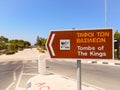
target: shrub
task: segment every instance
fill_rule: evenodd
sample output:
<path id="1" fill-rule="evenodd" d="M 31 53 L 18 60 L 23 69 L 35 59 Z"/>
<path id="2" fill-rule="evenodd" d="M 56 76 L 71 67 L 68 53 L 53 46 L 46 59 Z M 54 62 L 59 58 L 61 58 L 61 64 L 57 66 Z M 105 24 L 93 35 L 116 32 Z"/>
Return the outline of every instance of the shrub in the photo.
<path id="1" fill-rule="evenodd" d="M 39 51 L 42 53 L 45 53 L 45 51 L 43 50 Z"/>
<path id="2" fill-rule="evenodd" d="M 4 54 L 9 50 L 5 49 L 4 50 L 0 50 L 0 54 Z"/>
<path id="3" fill-rule="evenodd" d="M 7 51 L 6 54 L 7 55 L 15 54 L 15 51 L 13 50 L 9 50 L 11 51 Z"/>
<path id="4" fill-rule="evenodd" d="M 19 51 L 22 51 L 24 49 L 22 48 L 18 48 Z"/>
<path id="5" fill-rule="evenodd" d="M 42 48 L 37 48 L 38 51 L 42 53 L 45 53 L 45 50 L 41 49 Z"/>
<path id="6" fill-rule="evenodd" d="M 0 54 L 1 55 L 2 55 L 1 51 Z"/>

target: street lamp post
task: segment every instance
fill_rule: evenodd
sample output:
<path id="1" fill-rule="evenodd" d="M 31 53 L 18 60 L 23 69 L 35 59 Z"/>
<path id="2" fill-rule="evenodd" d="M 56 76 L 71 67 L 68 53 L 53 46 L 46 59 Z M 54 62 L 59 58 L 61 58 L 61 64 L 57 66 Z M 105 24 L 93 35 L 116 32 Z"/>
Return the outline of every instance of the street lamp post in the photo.
<path id="1" fill-rule="evenodd" d="M 107 28 L 108 23 L 107 12 L 107 0 L 105 0 L 105 27 Z"/>

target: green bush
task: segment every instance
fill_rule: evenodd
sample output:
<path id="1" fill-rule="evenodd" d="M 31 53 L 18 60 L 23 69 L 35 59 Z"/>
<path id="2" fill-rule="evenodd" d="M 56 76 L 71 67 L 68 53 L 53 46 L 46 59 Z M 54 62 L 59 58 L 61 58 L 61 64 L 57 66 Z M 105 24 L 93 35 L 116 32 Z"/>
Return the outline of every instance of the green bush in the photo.
<path id="1" fill-rule="evenodd" d="M 15 51 L 13 50 L 9 50 L 11 51 L 8 51 L 4 54 L 8 55 L 15 54 Z"/>
<path id="2" fill-rule="evenodd" d="M 22 51 L 24 49 L 22 48 L 18 48 L 19 51 Z"/>
<path id="3" fill-rule="evenodd" d="M 9 50 L 5 49 L 4 50 L 0 50 L 0 54 L 4 54 Z"/>
<path id="4" fill-rule="evenodd" d="M 45 50 L 41 49 L 42 48 L 37 48 L 37 50 L 41 53 L 45 53 Z"/>
<path id="5" fill-rule="evenodd" d="M 2 55 L 1 51 L 0 54 L 1 55 Z"/>

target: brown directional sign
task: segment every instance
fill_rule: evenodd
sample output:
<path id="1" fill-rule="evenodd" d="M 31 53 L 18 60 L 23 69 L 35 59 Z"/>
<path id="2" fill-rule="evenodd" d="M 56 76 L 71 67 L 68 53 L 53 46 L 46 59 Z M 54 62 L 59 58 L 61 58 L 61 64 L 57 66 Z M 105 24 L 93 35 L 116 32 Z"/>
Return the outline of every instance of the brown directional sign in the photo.
<path id="1" fill-rule="evenodd" d="M 94 29 L 92 30 L 70 30 L 62 31 L 64 30 L 58 31 L 51 31 L 47 42 L 47 48 L 52 59 L 53 58 L 69 58 L 86 59 L 113 59 L 113 30 L 111 29 Z"/>

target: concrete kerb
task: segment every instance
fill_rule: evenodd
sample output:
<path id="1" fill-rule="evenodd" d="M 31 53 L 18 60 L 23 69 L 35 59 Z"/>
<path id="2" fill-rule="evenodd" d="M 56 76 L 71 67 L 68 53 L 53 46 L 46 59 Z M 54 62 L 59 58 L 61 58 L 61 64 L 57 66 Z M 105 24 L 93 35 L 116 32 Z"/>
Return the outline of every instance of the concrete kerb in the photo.
<path id="1" fill-rule="evenodd" d="M 94 64 L 105 65 L 118 66 L 120 66 L 120 61 L 116 60 L 81 60 L 82 63 Z M 76 63 L 78 61 L 75 59 L 53 59 L 47 58 L 48 61 L 54 62 L 56 60 L 60 62 L 63 61 L 68 62 L 72 62 Z"/>
<path id="2" fill-rule="evenodd" d="M 83 59 L 85 60 L 81 59 L 80 59 L 82 63 L 90 63 L 99 64 L 103 64 L 116 65 L 120 65 L 120 60 L 114 59 L 116 60 L 105 60 L 103 59 L 104 60 L 100 59 L 96 60 L 98 59 L 94 60 L 96 59 Z M 46 57 L 48 58 L 46 59 L 54 62 L 54 60 L 63 61 L 73 62 L 77 62 L 77 59 L 51 59 L 48 52 L 46 54 L 50 57 Z"/>
<path id="3" fill-rule="evenodd" d="M 120 61 L 115 61 L 111 60 L 109 61 L 103 60 L 101 61 L 97 60 L 99 61 L 95 60 L 97 61 L 88 61 L 87 63 L 97 64 L 106 65 L 119 66 L 120 66 Z"/>

